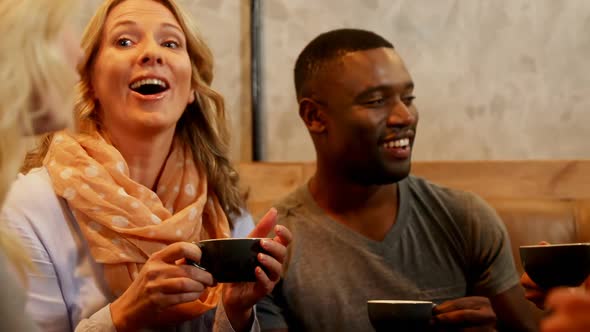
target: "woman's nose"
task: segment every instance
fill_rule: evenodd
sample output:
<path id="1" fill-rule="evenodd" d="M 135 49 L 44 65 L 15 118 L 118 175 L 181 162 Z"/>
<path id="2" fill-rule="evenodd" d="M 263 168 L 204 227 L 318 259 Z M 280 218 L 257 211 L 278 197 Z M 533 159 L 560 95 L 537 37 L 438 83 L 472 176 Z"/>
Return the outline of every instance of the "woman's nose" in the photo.
<path id="1" fill-rule="evenodd" d="M 140 63 L 143 65 L 152 65 L 157 64 L 162 65 L 164 62 L 161 52 L 160 46 L 155 42 L 150 42 L 145 45 L 143 52 L 140 58 Z"/>
<path id="2" fill-rule="evenodd" d="M 154 54 L 149 54 L 147 53 L 143 55 L 141 59 L 141 63 L 145 65 L 156 64 L 163 64 L 163 60 L 162 57 Z"/>

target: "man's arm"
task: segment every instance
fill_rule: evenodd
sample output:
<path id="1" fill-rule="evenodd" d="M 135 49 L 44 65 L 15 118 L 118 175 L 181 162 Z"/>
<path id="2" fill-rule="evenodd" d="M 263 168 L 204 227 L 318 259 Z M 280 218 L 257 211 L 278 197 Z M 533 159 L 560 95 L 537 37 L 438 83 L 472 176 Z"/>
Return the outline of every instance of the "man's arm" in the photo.
<path id="1" fill-rule="evenodd" d="M 489 298 L 497 318 L 499 331 L 537 331 L 541 313 L 525 297 L 523 289 L 520 285 L 515 266 L 508 232 L 504 224 L 494 209 L 482 199 L 477 196 L 472 196 L 469 208 L 471 215 L 467 227 L 470 231 L 467 236 L 471 239 L 470 262 L 471 279 L 473 283 L 472 293 L 476 295 L 485 296 Z"/>
<path id="2" fill-rule="evenodd" d="M 511 288 L 501 293 L 490 298 L 493 308 L 496 314 L 499 331 L 538 331 L 539 323 L 542 316 L 542 311 L 538 309 L 530 302 L 525 299 L 523 290 L 520 285 L 516 285 Z"/>

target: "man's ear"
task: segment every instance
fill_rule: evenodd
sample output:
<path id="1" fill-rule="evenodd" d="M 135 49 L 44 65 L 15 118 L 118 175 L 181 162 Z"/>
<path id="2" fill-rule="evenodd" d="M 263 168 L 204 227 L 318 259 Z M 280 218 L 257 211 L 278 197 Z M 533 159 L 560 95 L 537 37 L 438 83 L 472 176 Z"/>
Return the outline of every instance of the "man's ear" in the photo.
<path id="1" fill-rule="evenodd" d="M 299 114 L 301 118 L 304 122 L 306 126 L 311 133 L 323 133 L 326 129 L 326 121 L 325 114 L 321 106 L 317 102 L 312 99 L 308 98 L 302 98 L 299 102 Z"/>

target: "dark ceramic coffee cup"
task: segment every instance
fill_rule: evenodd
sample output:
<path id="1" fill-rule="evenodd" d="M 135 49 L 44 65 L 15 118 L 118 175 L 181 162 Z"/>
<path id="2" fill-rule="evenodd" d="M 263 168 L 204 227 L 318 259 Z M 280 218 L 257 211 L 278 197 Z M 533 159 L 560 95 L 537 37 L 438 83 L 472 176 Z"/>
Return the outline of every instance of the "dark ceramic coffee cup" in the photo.
<path id="1" fill-rule="evenodd" d="M 522 246 L 519 247 L 521 261 L 523 268 L 532 280 L 540 287 L 547 289 L 559 286 L 579 286 L 590 274 L 590 243 L 570 243 L 568 244 L 534 245 Z"/>
<path id="2" fill-rule="evenodd" d="M 371 300 L 367 302 L 367 307 L 369 319 L 376 331 L 396 331 L 421 332 L 429 330 L 430 321 L 432 317 L 432 311 L 435 305 L 433 302 L 427 301 L 388 300 Z"/>
<path id="3" fill-rule="evenodd" d="M 221 283 L 238 282 L 252 282 L 256 281 L 255 268 L 260 265 L 257 259 L 258 253 L 265 253 L 260 243 L 261 238 L 226 238 L 222 239 L 216 239 L 204 240 L 197 243 L 201 251 L 201 259 L 198 263 L 190 261 L 188 262 L 211 273 L 216 281 Z"/>

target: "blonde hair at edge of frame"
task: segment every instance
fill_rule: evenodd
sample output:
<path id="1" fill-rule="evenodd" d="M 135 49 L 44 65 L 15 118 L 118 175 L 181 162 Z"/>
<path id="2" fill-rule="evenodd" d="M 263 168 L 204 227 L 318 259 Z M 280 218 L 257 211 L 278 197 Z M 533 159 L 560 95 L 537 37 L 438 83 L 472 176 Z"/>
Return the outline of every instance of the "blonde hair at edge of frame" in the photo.
<path id="1" fill-rule="evenodd" d="M 76 79 L 75 74 L 65 62 L 59 40 L 71 13 L 76 4 L 76 0 L 0 0 L 0 31 L 2 38 L 0 45 L 0 120 L 0 205 L 3 203 L 11 184 L 14 180 L 23 159 L 25 147 L 24 134 L 33 132 L 32 120 L 46 115 L 47 109 L 40 109 L 40 98 L 43 93 L 51 93 L 56 100 L 73 100 L 72 87 Z M 16 236 L 6 229 L 5 222 L 0 220 L 0 250 L 14 265 L 23 278 L 26 267 L 30 267 L 30 259 L 18 241 Z"/>
<path id="2" fill-rule="evenodd" d="M 208 179 L 209 187 L 217 196 L 228 216 L 239 215 L 243 205 L 243 201 L 238 188 L 238 176 L 228 157 L 229 143 L 229 134 L 222 96 L 209 87 L 213 79 L 213 55 L 199 34 L 189 15 L 173 0 L 151 0 L 162 4 L 171 11 L 179 23 L 185 34 L 187 42 L 187 49 L 192 65 L 192 86 L 196 93 L 195 103 L 189 105 L 179 120 L 176 131 L 176 136 L 189 145 L 196 163 L 204 166 Z M 112 9 L 126 0 L 106 0 L 98 9 L 87 26 L 82 37 L 82 47 L 85 55 L 78 67 L 80 78 L 74 116 L 76 129 L 82 133 L 100 129 L 100 121 L 99 108 L 92 94 L 91 79 L 90 75 L 92 66 L 100 46 L 105 22 Z M 22 171 L 26 172 L 35 167 L 40 167 L 51 140 L 51 135 L 47 135 L 42 141 L 38 149 L 27 155 Z"/>

